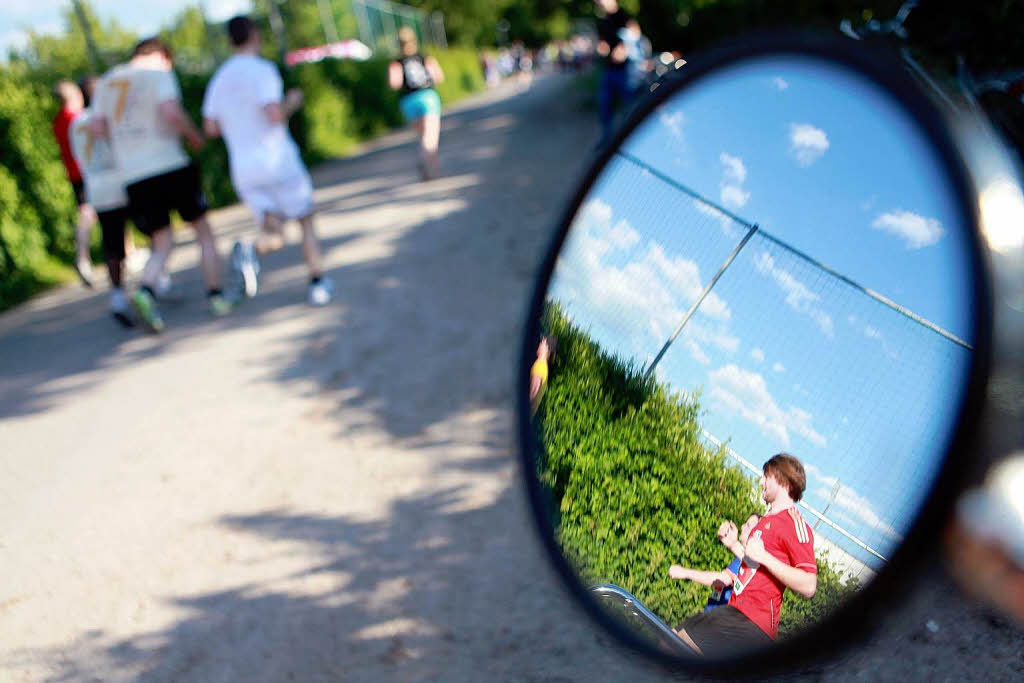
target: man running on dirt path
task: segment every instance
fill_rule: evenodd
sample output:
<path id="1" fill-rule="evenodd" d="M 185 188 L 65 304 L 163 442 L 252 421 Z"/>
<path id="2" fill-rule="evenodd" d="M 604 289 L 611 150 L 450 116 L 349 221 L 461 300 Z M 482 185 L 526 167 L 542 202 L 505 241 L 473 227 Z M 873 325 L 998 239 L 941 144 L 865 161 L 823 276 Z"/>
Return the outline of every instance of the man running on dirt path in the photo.
<path id="1" fill-rule="evenodd" d="M 173 245 L 169 210 L 176 210 L 184 220 L 191 223 L 201 247 L 201 267 L 207 287 L 207 300 L 211 311 L 216 317 L 230 312 L 232 305 L 223 295 L 220 283 L 220 262 L 211 228 L 206 218 L 207 202 L 202 190 L 198 166 L 185 154 L 180 142 L 183 137 L 194 151 L 200 149 L 205 141 L 182 107 L 180 88 L 172 69 L 172 54 L 158 38 L 147 38 L 138 43 L 129 62 L 115 67 L 103 76 L 96 90 L 92 128 L 97 135 L 109 136 L 126 187 L 131 217 L 137 228 L 152 239 L 152 251 L 141 279 L 142 284 L 132 300 L 140 317 L 152 331 L 160 332 L 165 326 L 157 305 L 156 288 Z"/>
<path id="2" fill-rule="evenodd" d="M 203 101 L 204 132 L 210 137 L 223 136 L 228 147 L 231 178 L 236 192 L 262 226 L 262 232 L 255 241 L 237 241 L 232 250 L 232 266 L 241 281 L 245 296 L 253 297 L 258 290 L 259 257 L 284 245 L 282 230 L 285 220 L 294 219 L 301 224 L 303 249 L 310 276 L 307 299 L 312 305 L 324 305 L 330 301 L 333 291 L 333 281 L 322 273 L 321 252 L 313 223 L 313 187 L 311 178 L 288 131 L 287 121 L 303 104 L 302 92 L 296 88 L 283 93 L 283 82 L 274 64 L 260 56 L 261 34 L 255 23 L 245 16 L 236 16 L 226 24 L 234 55 L 221 65 L 209 83 Z"/>

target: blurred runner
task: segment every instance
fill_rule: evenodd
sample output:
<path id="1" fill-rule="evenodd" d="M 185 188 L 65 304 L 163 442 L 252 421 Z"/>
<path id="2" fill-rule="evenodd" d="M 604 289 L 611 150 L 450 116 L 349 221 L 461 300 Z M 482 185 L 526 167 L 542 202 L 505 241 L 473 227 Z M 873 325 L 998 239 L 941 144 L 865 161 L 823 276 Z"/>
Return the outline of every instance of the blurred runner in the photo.
<path id="1" fill-rule="evenodd" d="M 531 416 L 535 415 L 546 391 L 549 375 L 549 362 L 554 356 L 557 345 L 556 339 L 552 336 L 542 336 L 538 345 L 536 362 L 531 366 L 529 391 L 530 411 Z"/>
<path id="2" fill-rule="evenodd" d="M 724 522 L 719 528 L 718 538 L 734 554 L 734 558 L 726 568 L 720 571 L 703 571 L 672 564 L 669 570 L 669 578 L 693 581 L 711 587 L 712 591 L 703 610 L 705 612 L 728 604 L 733 593 L 732 583 L 740 573 L 741 564 L 745 553 L 744 548 L 750 534 L 760 519 L 760 515 L 756 513 L 749 515 L 739 532 L 731 521 Z"/>
<path id="3" fill-rule="evenodd" d="M 138 314 L 152 331 L 162 331 L 164 322 L 157 305 L 156 290 L 173 244 L 169 213 L 172 209 L 192 225 L 201 248 L 201 267 L 207 286 L 207 299 L 211 312 L 218 316 L 228 313 L 233 306 L 223 295 L 220 284 L 220 262 L 211 228 L 206 218 L 207 202 L 201 187 L 199 168 L 185 153 L 180 144 L 182 136 L 194 151 L 203 146 L 202 135 L 182 107 L 180 89 L 172 68 L 172 54 L 158 38 L 147 38 L 138 43 L 129 62 L 110 69 L 97 86 L 91 128 L 98 136 L 109 136 L 117 163 L 126 186 L 130 215 L 137 228 L 152 239 L 152 252 L 141 278 L 141 286 L 132 299 Z"/>
<path id="4" fill-rule="evenodd" d="M 93 284 L 92 266 L 89 251 L 89 240 L 92 227 L 97 221 L 96 212 L 87 200 L 81 170 L 72 153 L 69 132 L 72 123 L 84 107 L 83 95 L 78 86 L 70 80 L 61 80 L 55 87 L 55 93 L 61 102 L 61 108 L 51 125 L 58 144 L 62 161 L 73 188 L 78 208 L 75 232 L 76 247 L 75 268 L 83 284 L 91 288 Z"/>
<path id="5" fill-rule="evenodd" d="M 398 33 L 401 52 L 401 57 L 389 65 L 389 83 L 391 88 L 401 91 L 399 105 L 404 118 L 412 124 L 420 139 L 419 169 L 424 180 L 435 178 L 440 174 L 438 152 L 440 129 L 441 102 L 438 93 L 432 88 L 444 80 L 444 73 L 435 58 L 419 54 L 416 33 L 410 27 L 403 27 Z"/>
<path id="6" fill-rule="evenodd" d="M 600 80 L 598 102 L 602 131 L 601 145 L 611 138 L 616 109 L 626 103 L 630 98 L 630 92 L 627 67 L 628 55 L 627 47 L 622 39 L 622 32 L 630 21 L 631 17 L 617 4 L 616 0 L 595 0 L 595 4 L 603 15 L 599 20 L 597 29 L 598 35 L 597 52 L 603 59 L 603 69 Z"/>
<path id="7" fill-rule="evenodd" d="M 234 53 L 216 72 L 208 85 L 203 102 L 204 132 L 211 137 L 223 135 L 228 148 L 231 179 L 238 195 L 262 226 L 262 232 L 255 241 L 236 242 L 232 252 L 232 266 L 239 278 L 245 295 L 251 297 L 257 293 L 260 268 L 259 256 L 283 246 L 283 223 L 290 219 L 298 220 L 302 228 L 304 253 L 310 272 L 308 299 L 311 304 L 324 305 L 330 301 L 333 291 L 333 280 L 322 275 L 321 254 L 313 223 L 313 186 L 308 172 L 301 160 L 298 148 L 288 132 L 287 120 L 303 103 L 302 91 L 293 89 L 284 94 L 282 79 L 273 63 L 260 57 L 261 34 L 254 22 L 242 15 L 228 21 L 227 29 Z"/>
<path id="8" fill-rule="evenodd" d="M 88 108 L 94 79 L 83 79 L 81 91 L 85 108 L 72 120 L 69 130 L 70 150 L 83 178 L 85 200 L 95 209 L 102 231 L 102 245 L 111 285 L 110 307 L 113 318 L 126 327 L 134 326 L 129 303 L 122 286 L 122 273 L 126 252 L 127 197 L 107 139 L 95 137 L 89 125 L 93 112 Z"/>

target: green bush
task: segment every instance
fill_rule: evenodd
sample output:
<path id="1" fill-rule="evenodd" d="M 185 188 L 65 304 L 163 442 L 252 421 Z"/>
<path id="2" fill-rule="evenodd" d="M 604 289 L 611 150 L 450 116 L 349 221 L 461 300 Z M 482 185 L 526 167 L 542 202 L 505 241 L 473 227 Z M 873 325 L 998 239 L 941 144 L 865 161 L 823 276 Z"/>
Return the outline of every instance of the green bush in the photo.
<path id="1" fill-rule="evenodd" d="M 550 496 L 558 541 L 586 584 L 612 582 L 631 592 L 671 626 L 702 609 L 710 590 L 698 584 L 668 579 L 671 563 L 712 571 L 726 567 L 733 555 L 715 538 L 720 522 L 728 518 L 739 525 L 750 513 L 764 511 L 756 484 L 738 467 L 728 463 L 724 449 L 710 450 L 700 440 L 698 395 L 669 394 L 665 386 L 642 378 L 642 369 L 607 354 L 584 332 L 570 322 L 555 303 L 547 305 L 542 325 L 558 342 L 558 351 L 550 369 L 550 382 L 535 421 L 539 436 L 538 473 Z M 789 633 L 832 608 L 857 586 L 855 582 L 844 586 L 833 569 L 819 560 L 819 589 L 811 602 L 787 592 L 782 613 L 782 633 Z"/>
<path id="2" fill-rule="evenodd" d="M 57 110 L 56 102 L 47 88 L 10 72 L 0 71 L 0 311 L 67 277 L 69 272 L 58 267 L 57 259 L 69 262 L 73 258 L 75 207 L 72 190 L 61 161 L 50 123 Z"/>

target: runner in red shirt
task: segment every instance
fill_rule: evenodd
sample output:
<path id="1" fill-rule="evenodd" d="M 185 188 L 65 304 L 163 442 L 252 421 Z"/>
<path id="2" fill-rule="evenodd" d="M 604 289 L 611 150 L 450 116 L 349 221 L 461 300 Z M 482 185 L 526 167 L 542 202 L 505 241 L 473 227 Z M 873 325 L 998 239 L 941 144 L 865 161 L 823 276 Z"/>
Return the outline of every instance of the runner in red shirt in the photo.
<path id="1" fill-rule="evenodd" d="M 98 220 L 96 212 L 86 199 L 83 180 L 80 169 L 72 154 L 69 133 L 71 123 L 84 107 L 84 97 L 79 87 L 70 80 L 62 80 L 55 86 L 55 93 L 61 102 L 61 109 L 53 121 L 53 131 L 59 147 L 62 160 L 73 188 L 78 207 L 76 231 L 76 254 L 75 267 L 84 285 L 93 287 L 93 278 L 91 260 L 89 254 L 89 239 L 92 228 Z"/>
<path id="2" fill-rule="evenodd" d="M 770 644 L 778 637 L 778 625 L 783 593 L 787 588 L 806 598 L 814 597 L 817 581 L 817 569 L 813 549 L 813 533 L 796 508 L 806 486 L 806 477 L 803 466 L 797 458 L 787 454 L 777 454 L 764 464 L 761 483 L 763 500 L 769 505 L 769 511 L 757 523 L 744 547 L 744 558 L 734 584 L 732 598 L 726 607 L 699 614 L 683 622 L 676 632 L 696 654 L 723 658 Z M 735 525 L 722 540 L 727 546 L 735 542 Z"/>

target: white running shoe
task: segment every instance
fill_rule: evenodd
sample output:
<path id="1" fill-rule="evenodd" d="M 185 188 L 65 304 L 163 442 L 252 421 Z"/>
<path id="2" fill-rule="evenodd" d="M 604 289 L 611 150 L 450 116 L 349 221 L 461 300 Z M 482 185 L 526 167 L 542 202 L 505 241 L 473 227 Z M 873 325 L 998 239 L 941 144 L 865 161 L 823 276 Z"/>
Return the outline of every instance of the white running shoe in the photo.
<path id="1" fill-rule="evenodd" d="M 323 275 L 317 283 L 311 283 L 308 290 L 308 300 L 311 305 L 318 306 L 322 306 L 328 304 L 332 299 L 335 287 L 333 279 Z"/>
<path id="2" fill-rule="evenodd" d="M 135 323 L 131 313 L 131 308 L 129 300 L 122 289 L 114 289 L 111 293 L 110 303 L 111 313 L 115 320 L 125 328 L 129 328 L 134 327 Z"/>
<path id="3" fill-rule="evenodd" d="M 136 276 L 142 273 L 151 254 L 150 249 L 143 247 L 137 247 L 131 253 L 127 255 L 124 261 L 124 265 L 126 270 L 129 275 Z"/>
<path id="4" fill-rule="evenodd" d="M 76 271 L 83 285 L 88 288 L 94 288 L 93 277 L 93 271 L 91 261 L 87 257 L 76 261 L 74 265 Z"/>
<path id="5" fill-rule="evenodd" d="M 232 247 L 232 266 L 237 275 L 241 280 L 246 297 L 252 298 L 257 294 L 259 285 L 258 280 L 261 268 L 258 256 L 252 243 L 239 241 Z"/>

